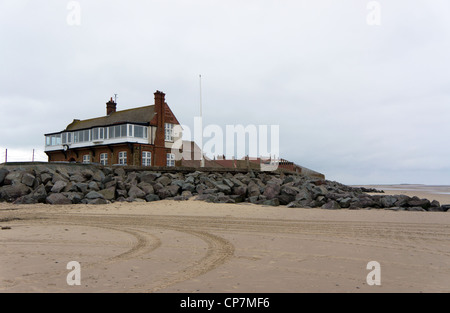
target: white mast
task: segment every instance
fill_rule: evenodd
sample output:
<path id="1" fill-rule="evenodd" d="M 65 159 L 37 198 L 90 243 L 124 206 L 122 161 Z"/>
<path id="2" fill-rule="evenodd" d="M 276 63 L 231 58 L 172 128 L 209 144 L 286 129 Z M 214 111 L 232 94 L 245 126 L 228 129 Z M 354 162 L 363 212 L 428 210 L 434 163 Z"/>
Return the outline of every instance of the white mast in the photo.
<path id="1" fill-rule="evenodd" d="M 199 78 L 200 102 L 200 118 L 202 125 L 202 97 L 201 80 L 201 75 L 200 73 Z M 200 167 L 204 167 L 205 165 L 205 161 L 203 155 L 203 141 L 202 139 L 200 146 L 201 156 L 200 163 Z M 203 138 L 203 126 L 201 129 L 201 138 Z"/>

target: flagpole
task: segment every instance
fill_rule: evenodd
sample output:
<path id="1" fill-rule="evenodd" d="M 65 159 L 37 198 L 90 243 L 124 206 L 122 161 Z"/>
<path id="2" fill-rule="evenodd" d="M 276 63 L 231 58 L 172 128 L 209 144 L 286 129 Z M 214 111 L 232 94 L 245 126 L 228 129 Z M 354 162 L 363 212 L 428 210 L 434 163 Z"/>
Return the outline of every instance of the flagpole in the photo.
<path id="1" fill-rule="evenodd" d="M 201 73 L 199 76 L 199 82 L 200 100 L 200 118 L 202 125 L 202 96 L 201 79 Z M 205 165 L 205 161 L 203 157 L 203 140 L 202 141 L 200 146 L 201 156 L 200 163 L 200 167 L 204 167 Z M 203 136 L 203 125 L 201 131 L 202 133 L 201 135 L 203 139 Z"/>

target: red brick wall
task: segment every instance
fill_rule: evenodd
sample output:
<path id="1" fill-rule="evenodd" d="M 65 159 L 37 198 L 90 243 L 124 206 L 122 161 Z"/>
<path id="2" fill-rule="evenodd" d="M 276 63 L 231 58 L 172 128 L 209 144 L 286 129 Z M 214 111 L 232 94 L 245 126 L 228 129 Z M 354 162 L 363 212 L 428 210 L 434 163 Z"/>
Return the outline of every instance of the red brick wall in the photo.
<path id="1" fill-rule="evenodd" d="M 133 165 L 138 166 L 142 165 L 142 152 L 147 151 L 152 153 L 152 166 L 158 165 L 159 166 L 166 166 L 166 162 L 167 158 L 166 154 L 171 152 L 169 148 L 160 149 L 160 155 L 155 155 L 155 149 L 153 145 L 137 144 L 130 146 L 126 144 L 108 147 L 106 146 L 92 147 L 92 149 L 84 148 L 74 150 L 70 149 L 65 153 L 62 151 L 47 152 L 49 162 L 67 162 L 72 161 L 80 163 L 83 162 L 83 156 L 87 154 L 91 155 L 91 163 L 100 163 L 100 154 L 104 153 L 108 154 L 108 165 L 119 164 L 119 152 L 126 151 L 127 153 L 127 165 Z"/>

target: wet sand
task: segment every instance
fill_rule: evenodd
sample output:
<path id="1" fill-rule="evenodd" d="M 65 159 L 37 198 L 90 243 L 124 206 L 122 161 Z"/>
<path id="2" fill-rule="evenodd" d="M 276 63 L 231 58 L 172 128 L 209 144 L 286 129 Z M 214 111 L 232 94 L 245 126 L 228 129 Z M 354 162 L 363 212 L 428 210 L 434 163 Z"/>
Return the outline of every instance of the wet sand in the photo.
<path id="1" fill-rule="evenodd" d="M 243 292 L 261 293 L 266 292 L 450 292 L 450 212 L 416 212 L 380 210 L 326 210 L 260 206 L 249 204 L 212 204 L 194 200 L 184 201 L 165 200 L 151 203 L 115 203 L 107 205 L 68 205 L 64 206 L 0 204 L 0 226 L 8 228 L 0 231 L 0 292 L 222 292 L 226 293 Z M 445 193 L 448 187 L 432 187 L 413 185 L 398 185 L 372 187 L 385 190 L 385 194 L 406 194 L 450 204 L 450 195 Z M 369 286 L 365 280 L 370 271 L 366 267 L 369 261 L 377 261 L 381 268 L 381 286 Z M 66 280 L 72 269 L 65 268 L 70 260 L 80 263 L 81 285 L 69 286 Z"/>

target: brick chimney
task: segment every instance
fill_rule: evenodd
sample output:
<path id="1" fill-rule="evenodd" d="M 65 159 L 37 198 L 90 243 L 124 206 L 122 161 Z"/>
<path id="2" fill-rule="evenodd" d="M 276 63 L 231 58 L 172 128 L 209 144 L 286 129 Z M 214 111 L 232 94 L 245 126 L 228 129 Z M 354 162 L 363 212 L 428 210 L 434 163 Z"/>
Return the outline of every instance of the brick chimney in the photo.
<path id="1" fill-rule="evenodd" d="M 155 91 L 154 96 L 155 112 L 157 116 L 157 127 L 155 137 L 155 143 L 154 141 L 155 146 L 154 165 L 157 166 L 166 166 L 167 162 L 167 158 L 165 150 L 165 94 L 160 91 Z"/>
<path id="2" fill-rule="evenodd" d="M 111 96 L 110 102 L 109 100 L 106 104 L 106 111 L 107 115 L 111 115 L 109 114 L 116 112 L 116 105 L 117 105 L 113 100 Z"/>

